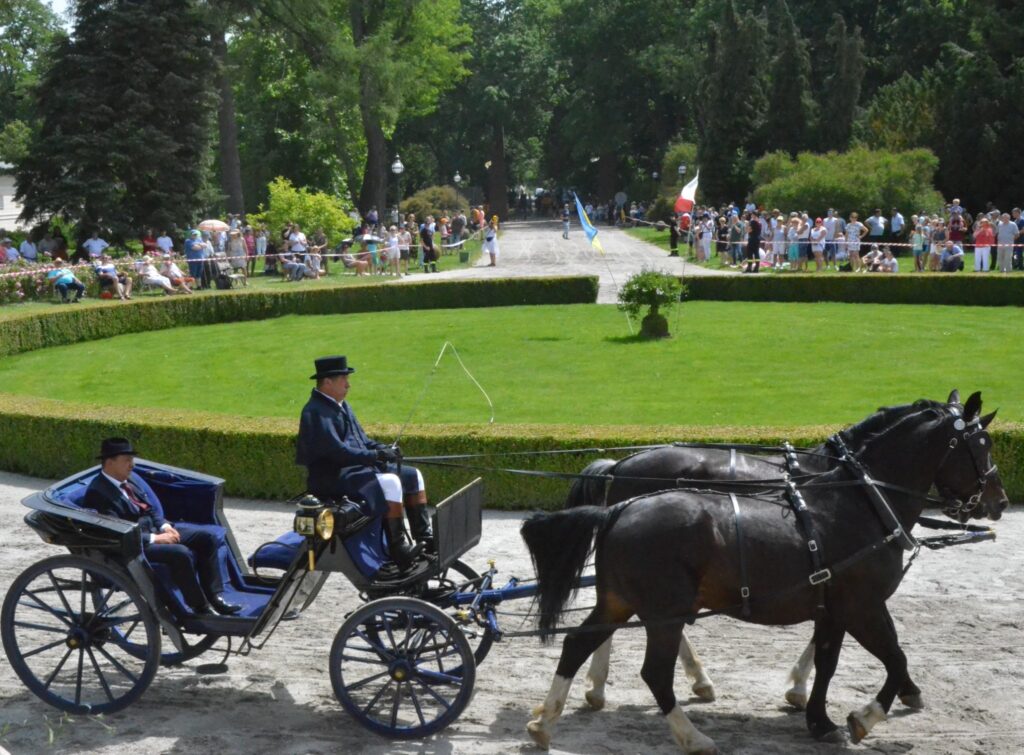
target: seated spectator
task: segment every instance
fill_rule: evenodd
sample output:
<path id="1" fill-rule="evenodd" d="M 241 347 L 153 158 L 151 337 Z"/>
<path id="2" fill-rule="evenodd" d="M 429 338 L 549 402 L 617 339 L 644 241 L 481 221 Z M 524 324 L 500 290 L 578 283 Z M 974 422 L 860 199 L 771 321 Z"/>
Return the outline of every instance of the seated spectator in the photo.
<path id="1" fill-rule="evenodd" d="M 18 250 L 10 238 L 3 238 L 0 242 L 0 260 L 9 263 L 17 262 L 20 258 Z"/>
<path id="2" fill-rule="evenodd" d="M 99 259 L 105 249 L 110 246 L 106 241 L 99 237 L 98 231 L 94 231 L 89 239 L 83 242 L 82 246 L 87 252 L 90 259 L 94 260 Z"/>
<path id="3" fill-rule="evenodd" d="M 862 257 L 862 270 L 868 272 L 881 272 L 881 265 L 883 256 L 877 244 L 872 244 L 869 252 Z"/>
<path id="4" fill-rule="evenodd" d="M 103 254 L 94 268 L 101 289 L 110 288 L 116 293 L 121 300 L 130 300 L 133 282 L 131 277 L 118 271 L 108 254 Z"/>
<path id="5" fill-rule="evenodd" d="M 154 264 L 152 257 L 147 255 L 142 258 L 141 263 L 138 267 L 140 276 L 145 284 L 157 287 L 162 288 L 167 296 L 172 294 L 176 291 L 168 278 L 160 273 Z"/>
<path id="6" fill-rule="evenodd" d="M 306 277 L 307 269 L 305 264 L 297 260 L 295 256 L 290 252 L 281 252 L 278 258 L 283 272 L 290 281 L 298 281 Z"/>
<path id="7" fill-rule="evenodd" d="M 964 270 L 964 252 L 961 246 L 957 245 L 953 241 L 947 240 L 941 253 L 939 270 L 942 272 L 955 272 Z"/>
<path id="8" fill-rule="evenodd" d="M 891 248 L 887 246 L 884 252 L 883 258 L 881 262 L 881 267 L 880 272 L 887 273 L 899 273 L 899 265 L 898 261 L 894 256 Z"/>
<path id="9" fill-rule="evenodd" d="M 56 268 L 46 272 L 46 279 L 52 282 L 59 293 L 61 297 L 61 303 L 69 303 L 68 293 L 69 289 L 73 289 L 76 293 L 73 303 L 78 303 L 81 299 L 85 291 L 85 287 L 76 277 L 72 271 L 66 268 Z"/>
<path id="10" fill-rule="evenodd" d="M 189 285 L 195 283 L 194 277 L 185 275 L 176 264 L 173 260 L 170 254 L 165 253 L 162 257 L 162 264 L 159 272 L 170 281 L 173 287 L 183 293 L 190 294 L 194 292 Z"/>

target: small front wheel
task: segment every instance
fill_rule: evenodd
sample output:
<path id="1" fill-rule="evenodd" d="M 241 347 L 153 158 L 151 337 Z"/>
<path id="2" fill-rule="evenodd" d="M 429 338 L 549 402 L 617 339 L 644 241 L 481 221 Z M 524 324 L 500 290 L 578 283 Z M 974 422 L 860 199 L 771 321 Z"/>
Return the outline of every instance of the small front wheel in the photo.
<path id="1" fill-rule="evenodd" d="M 384 598 L 366 604 L 352 614 L 340 628 L 333 643 L 330 658 L 330 675 L 335 694 L 344 708 L 362 725 L 373 732 L 392 739 L 411 739 L 425 737 L 440 731 L 457 719 L 470 700 L 475 680 L 475 664 L 472 650 L 461 629 L 447 614 L 429 603 L 413 598 Z"/>

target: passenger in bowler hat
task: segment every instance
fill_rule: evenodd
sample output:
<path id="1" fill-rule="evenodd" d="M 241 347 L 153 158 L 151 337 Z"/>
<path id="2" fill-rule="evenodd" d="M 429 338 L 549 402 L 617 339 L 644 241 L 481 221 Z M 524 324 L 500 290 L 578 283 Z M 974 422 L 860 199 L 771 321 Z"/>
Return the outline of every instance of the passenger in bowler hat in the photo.
<path id="1" fill-rule="evenodd" d="M 348 365 L 346 356 L 327 356 L 315 360 L 315 387 L 301 413 L 297 446 L 296 463 L 307 467 L 307 488 L 316 497 L 338 499 L 345 496 L 361 501 L 361 514 L 384 518 L 391 558 L 402 571 L 408 569 L 424 549 L 433 550 L 434 544 L 423 477 L 417 469 L 403 464 L 399 470 L 400 451 L 395 447 L 370 439 L 362 428 L 346 400 L 350 387 L 349 376 L 356 370 Z M 403 519 L 403 509 L 408 515 L 415 544 L 410 543 Z"/>
<path id="2" fill-rule="evenodd" d="M 82 504 L 101 513 L 137 523 L 141 530 L 144 554 L 150 562 L 165 564 L 170 570 L 174 584 L 180 589 L 187 603 L 197 614 L 233 614 L 241 610 L 241 606 L 226 601 L 222 595 L 224 587 L 219 567 L 217 554 L 221 539 L 215 534 L 199 525 L 179 523 L 176 527 L 166 520 L 159 500 L 147 493 L 148 487 L 133 469 L 136 452 L 130 440 L 120 437 L 103 439 L 98 458 L 103 466 L 88 487 Z"/>

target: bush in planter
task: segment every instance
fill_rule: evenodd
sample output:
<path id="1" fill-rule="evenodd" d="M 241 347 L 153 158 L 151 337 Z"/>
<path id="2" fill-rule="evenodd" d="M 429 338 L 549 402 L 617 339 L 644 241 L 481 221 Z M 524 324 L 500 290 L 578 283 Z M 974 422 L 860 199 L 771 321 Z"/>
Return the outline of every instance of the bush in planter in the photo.
<path id="1" fill-rule="evenodd" d="M 641 336 L 651 338 L 661 338 L 669 335 L 667 318 L 662 313 L 681 301 L 686 289 L 681 280 L 674 276 L 654 270 L 643 269 L 641 272 L 631 277 L 619 292 L 619 308 L 635 318 L 644 308 L 648 310 L 641 323 Z"/>

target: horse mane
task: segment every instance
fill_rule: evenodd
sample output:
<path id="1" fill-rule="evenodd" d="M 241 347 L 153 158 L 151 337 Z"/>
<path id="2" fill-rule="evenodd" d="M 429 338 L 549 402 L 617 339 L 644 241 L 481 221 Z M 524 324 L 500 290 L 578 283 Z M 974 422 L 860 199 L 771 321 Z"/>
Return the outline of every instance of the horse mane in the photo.
<path id="1" fill-rule="evenodd" d="M 855 449 L 862 447 L 887 431 L 890 427 L 908 417 L 928 409 L 942 409 L 947 405 L 937 401 L 925 399 L 920 399 L 912 403 L 879 408 L 864 420 L 841 431 L 840 435 L 847 444 Z"/>
<path id="2" fill-rule="evenodd" d="M 862 444 L 860 450 L 864 451 L 874 443 L 886 436 L 901 429 L 924 414 L 928 414 L 936 419 L 946 418 L 948 411 L 948 405 L 941 402 L 922 400 L 911 405 L 914 409 L 887 426 L 871 434 Z"/>

